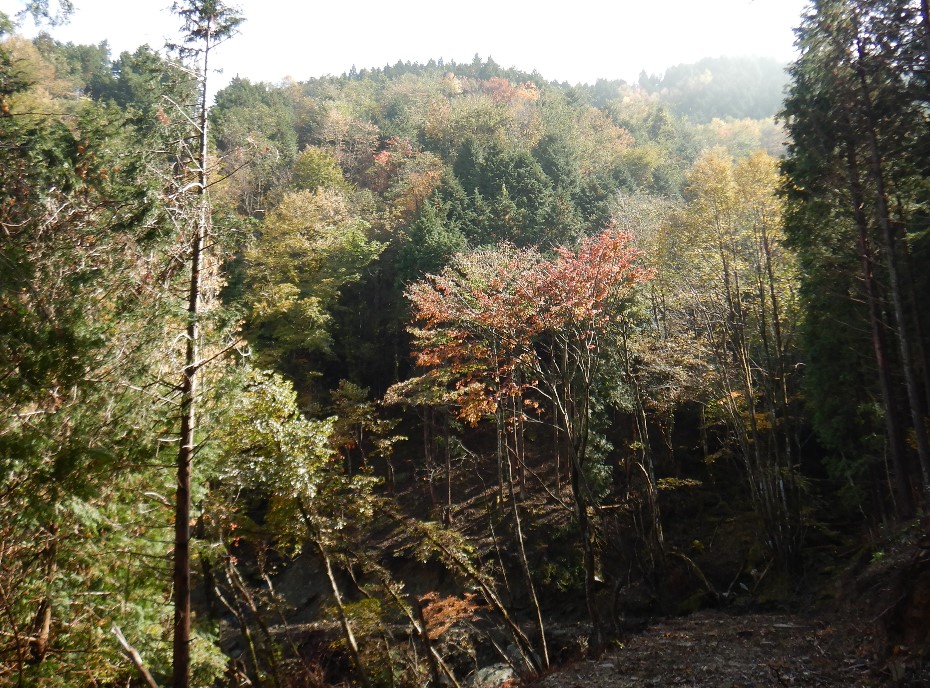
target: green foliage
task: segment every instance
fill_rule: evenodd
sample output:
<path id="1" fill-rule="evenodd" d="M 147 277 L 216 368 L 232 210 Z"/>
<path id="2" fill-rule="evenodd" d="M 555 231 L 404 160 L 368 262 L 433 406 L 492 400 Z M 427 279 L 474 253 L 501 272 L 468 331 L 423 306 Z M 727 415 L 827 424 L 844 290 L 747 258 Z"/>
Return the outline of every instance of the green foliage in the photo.
<path id="1" fill-rule="evenodd" d="M 912 458 L 904 445 L 903 434 L 921 428 L 926 380 L 917 383 L 918 370 L 926 370 L 926 309 L 912 298 L 927 257 L 910 258 L 911 243 L 925 227 L 926 165 L 916 151 L 926 144 L 926 77 L 916 65 L 925 61 L 925 17 L 919 8 L 900 2 L 865 3 L 854 0 L 826 0 L 816 3 L 805 16 L 798 35 L 802 55 L 789 69 L 792 80 L 782 115 L 792 139 L 783 168 L 786 176 L 783 192 L 788 204 L 786 231 L 804 266 L 799 287 L 805 298 L 806 319 L 803 332 L 811 366 L 806 382 L 806 398 L 815 430 L 830 452 L 826 465 L 836 478 L 862 482 L 864 491 L 878 493 L 879 464 L 889 458 L 899 509 L 908 510 Z M 925 484 L 930 464 L 927 448 L 918 442 L 920 473 Z M 906 407 L 911 406 L 910 431 L 906 430 Z"/>
<path id="2" fill-rule="evenodd" d="M 462 145 L 457 156 L 454 171 L 466 194 L 472 197 L 472 211 L 478 221 L 472 234 L 467 235 L 472 245 L 490 245 L 506 240 L 519 246 L 536 245 L 556 245 L 574 238 L 570 233 L 573 228 L 548 224 L 554 203 L 552 183 L 539 164 L 528 151 L 514 150 L 497 145 L 485 148 L 471 138 Z"/>
<path id="3" fill-rule="evenodd" d="M 291 174 L 291 187 L 296 190 L 316 191 L 319 187 L 326 188 L 347 190 L 347 184 L 340 168 L 332 155 L 318 148 L 307 147 L 297 156 Z"/>
<path id="4" fill-rule="evenodd" d="M 178 352 L 171 339 L 182 326 L 169 291 L 177 286 L 177 237 L 161 190 L 169 164 L 149 147 L 170 140 L 170 128 L 155 122 L 145 133 L 133 126 L 131 115 L 112 103 L 70 99 L 64 88 L 47 90 L 47 83 L 83 78 L 50 48 L 49 60 L 16 44 L 21 71 L 7 94 L 8 111 L 0 119 L 0 177 L 4 183 L 0 220 L 7 229 L 0 253 L 0 397 L 0 468 L 6 487 L 0 502 L 0 528 L 11 563 L 0 575 L 3 598 L 3 673 L 32 685 L 67 686 L 126 682 L 133 671 L 109 630 L 118 625 L 158 675 L 166 673 L 168 619 L 163 601 L 170 590 L 166 565 L 171 550 L 163 531 L 171 519 L 166 498 L 173 484 L 160 456 L 175 411 L 172 386 L 163 383 L 174 375 Z M 208 633 L 195 641 L 197 674 L 207 684 L 222 671 L 222 663 Z M 51 97 L 49 112 L 63 112 L 62 117 L 20 115 L 21 108 Z"/>
<path id="5" fill-rule="evenodd" d="M 435 274 L 445 266 L 453 255 L 466 250 L 467 240 L 455 222 L 448 219 L 448 210 L 439 203 L 426 205 L 420 214 L 406 230 L 406 240 L 401 246 L 396 259 L 398 280 L 401 284 L 406 285 L 428 274 Z"/>
<path id="6" fill-rule="evenodd" d="M 280 375 L 264 372 L 254 372 L 246 379 L 244 387 L 227 419 L 228 427 L 225 433 L 224 451 L 231 459 L 229 476 L 235 479 L 236 484 L 261 486 L 275 493 L 299 495 L 312 501 L 321 490 L 325 470 L 331 463 L 333 454 L 329 441 L 333 420 L 309 420 L 304 418 L 298 409 L 296 392 Z"/>
<path id="7" fill-rule="evenodd" d="M 254 84 L 247 80 L 237 77 L 216 96 L 216 103 L 210 112 L 210 125 L 217 152 L 221 157 L 220 176 L 224 177 L 220 198 L 246 216 L 256 216 L 278 202 L 286 189 L 289 175 L 298 158 L 298 116 L 289 93 L 264 83 Z M 292 188 L 314 190 L 317 186 L 292 185 Z"/>
<path id="8" fill-rule="evenodd" d="M 307 537 L 329 544 L 350 526 L 355 527 L 371 514 L 371 503 L 367 498 L 374 481 L 365 474 L 348 475 L 344 472 L 333 446 L 332 434 L 336 418 L 317 420 L 306 418 L 299 410 L 296 391 L 280 374 L 254 371 L 247 376 L 244 387 L 225 419 L 222 448 L 224 464 L 223 480 L 234 490 L 244 486 L 260 490 L 272 500 L 273 537 L 286 549 L 298 550 Z"/>
<path id="9" fill-rule="evenodd" d="M 194 492 L 198 555 L 215 567 L 227 554 L 285 563 L 311 540 L 333 564 L 358 566 L 375 504 L 372 468 L 406 463 L 395 425 L 369 397 L 387 389 L 408 409 L 432 406 L 478 424 L 492 417 L 514 438 L 520 471 L 555 454 L 569 462 L 575 520 L 563 534 L 567 551 L 542 571 L 547 584 L 565 593 L 590 592 L 601 518 L 595 506 L 616 489 L 618 455 L 646 464 L 660 432 L 673 461 L 672 422 L 691 401 L 702 403 L 724 449 L 745 458 L 783 450 L 803 426 L 795 424 L 799 277 L 781 241 L 773 162 L 755 149 L 779 152 L 781 131 L 766 119 L 773 70 L 758 62 L 753 88 L 719 84 L 736 62 L 707 61 L 631 87 L 619 81 L 569 88 L 477 58 L 470 64 L 408 64 L 278 85 L 236 79 L 219 93 L 210 117 L 213 220 L 204 267 L 205 329 L 234 331 L 233 316 L 217 307 L 217 293 L 244 316 L 242 328 L 266 373 L 207 365 L 200 413 L 215 441 L 198 446 Z M 164 537 L 174 480 L 163 467 L 173 445 L 187 315 L 177 302 L 188 275 L 192 200 L 178 189 L 195 179 L 184 147 L 198 85 L 186 68 L 145 47 L 111 60 L 107 45 L 77 46 L 42 36 L 33 42 L 11 37 L 0 46 L 0 326 L 0 435 L 0 532 L 6 552 L 0 576 L 0 673 L 43 685 L 126 684 L 134 672 L 107 630 L 117 623 L 163 683 L 168 671 L 170 542 Z M 791 120 L 796 146 L 786 168 L 800 184 L 788 189 L 790 237 L 802 253 L 808 403 L 835 476 L 859 482 L 877 467 L 884 445 L 862 309 L 846 197 L 822 198 L 842 180 L 842 169 L 821 175 L 817 156 L 834 151 L 836 118 L 824 114 L 805 67 L 793 96 L 814 121 Z M 358 633 L 373 680 L 425 683 L 423 663 L 394 647 L 381 651 L 403 601 L 378 597 L 363 579 L 364 599 L 337 606 Z M 482 549 L 449 524 L 423 523 L 395 513 L 417 559 L 438 561 L 475 586 L 505 619 Z M 912 155 L 892 175 L 922 292 L 927 242 L 922 162 Z M 241 19 L 221 2 L 176 2 L 186 24 L 183 58 L 235 33 Z M 224 669 L 212 626 L 204 622 L 193 646 L 195 684 L 208 685 Z M 883 116 L 897 128 L 887 141 L 919 152 L 926 136 L 895 113 L 907 102 L 882 91 Z M 431 412 L 427 450 L 466 454 L 470 436 L 440 438 Z M 631 267 L 633 238 L 617 231 L 597 233 L 611 222 L 632 231 L 649 269 Z M 793 468 L 778 462 L 751 475 L 793 483 Z M 531 487 L 521 485 L 528 528 L 538 511 Z M 406 291 L 413 296 L 420 327 L 408 335 Z M 408 380 L 410 341 L 425 372 Z M 222 357 L 221 345 L 207 340 L 199 359 Z M 557 427 L 553 444 L 536 425 Z M 311 407 L 336 414 L 324 419 L 308 416 Z M 224 290 L 220 266 L 234 266 Z"/>
<path id="10" fill-rule="evenodd" d="M 112 66 L 113 80 L 91 84 L 90 95 L 100 101 L 112 100 L 127 112 L 132 122 L 140 132 L 158 132 L 168 141 L 177 140 L 187 122 L 178 117 L 178 108 L 195 100 L 196 80 L 190 72 L 175 61 L 167 60 L 148 46 L 141 46 L 131 53 L 123 52 Z"/>
<path id="11" fill-rule="evenodd" d="M 592 235 L 609 222 L 611 201 L 617 188 L 675 194 L 681 191 L 686 171 L 703 146 L 722 142 L 741 155 L 756 141 L 766 146 L 774 126 L 749 121 L 719 122 L 699 128 L 674 115 L 660 98 L 617 81 L 573 89 L 480 60 L 464 66 L 451 63 L 407 64 L 275 86 L 236 79 L 218 95 L 211 119 L 223 171 L 234 175 L 216 186 L 216 196 L 224 206 L 258 219 L 270 214 L 290 190 L 336 189 L 348 195 L 385 249 L 356 282 L 344 285 L 336 309 L 323 306 L 309 316 L 317 331 L 329 329 L 334 356 L 323 362 L 316 355 L 288 354 L 288 371 L 301 380 L 313 369 L 333 381 L 343 378 L 359 380 L 381 390 L 404 375 L 409 348 L 402 328 L 407 313 L 402 286 L 429 273 L 438 273 L 455 252 L 503 241 L 548 249 Z M 263 330 L 261 348 L 269 346 L 276 335 L 272 326 Z M 367 192 L 364 203 L 349 187 Z M 325 310 L 329 325 L 316 316 Z"/>
<path id="12" fill-rule="evenodd" d="M 369 401 L 369 390 L 342 379 L 332 394 L 333 406 L 336 418 L 333 428 L 332 439 L 333 445 L 347 458 L 347 470 L 351 475 L 353 468 L 352 456 L 356 454 L 360 457 L 359 465 L 363 471 L 369 469 L 368 461 L 370 457 L 389 462 L 394 451 L 394 445 L 407 438 L 392 433 L 398 421 L 380 417 L 379 411 L 374 402 Z"/>
<path id="13" fill-rule="evenodd" d="M 51 26 L 59 25 L 66 22 L 74 9 L 73 3 L 69 0 L 27 0 L 22 3 L 23 7 L 15 16 L 15 20 L 4 12 L 0 12 L 0 36 L 13 30 L 20 21 L 28 15 L 37 24 L 45 23 Z"/>
<path id="14" fill-rule="evenodd" d="M 172 46 L 183 58 L 191 57 L 209 50 L 212 46 L 229 38 L 237 32 L 244 19 L 238 13 L 237 9 L 229 6 L 221 0 L 176 0 L 171 7 L 171 12 L 181 18 L 183 38 L 181 43 Z"/>
<path id="15" fill-rule="evenodd" d="M 360 279 L 365 268 L 383 250 L 383 245 L 370 239 L 367 223 L 354 214 L 345 195 L 338 190 L 320 188 L 314 192 L 304 191 L 287 194 L 265 220 L 260 235 L 245 254 L 247 277 L 247 297 L 251 305 L 248 327 L 265 360 L 277 361 L 286 368 L 297 358 L 304 358 L 311 353 L 328 350 L 330 342 L 328 327 L 332 317 L 329 312 L 345 285 Z"/>
<path id="16" fill-rule="evenodd" d="M 95 46 L 87 45 L 62 44 L 54 40 L 48 34 L 42 33 L 32 42 L 43 56 L 55 65 L 57 74 L 66 79 L 86 95 L 105 87 L 113 78 L 109 48 L 105 41 Z"/>

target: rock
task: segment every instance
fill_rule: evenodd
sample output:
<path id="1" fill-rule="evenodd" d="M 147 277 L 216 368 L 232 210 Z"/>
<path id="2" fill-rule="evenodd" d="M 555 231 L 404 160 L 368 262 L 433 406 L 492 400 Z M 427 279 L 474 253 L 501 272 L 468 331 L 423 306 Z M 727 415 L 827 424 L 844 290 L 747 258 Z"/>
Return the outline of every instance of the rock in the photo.
<path id="1" fill-rule="evenodd" d="M 467 684 L 471 688 L 498 688 L 507 681 L 516 678 L 512 667 L 507 664 L 499 663 L 478 670 L 470 679 Z"/>

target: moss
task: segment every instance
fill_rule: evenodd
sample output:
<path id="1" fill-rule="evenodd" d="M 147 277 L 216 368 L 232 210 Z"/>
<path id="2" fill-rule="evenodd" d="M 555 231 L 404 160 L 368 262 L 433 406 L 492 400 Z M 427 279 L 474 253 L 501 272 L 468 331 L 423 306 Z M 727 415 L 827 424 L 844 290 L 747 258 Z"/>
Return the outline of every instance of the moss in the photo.
<path id="1" fill-rule="evenodd" d="M 681 602 L 678 606 L 677 612 L 681 615 L 687 615 L 698 611 L 709 605 L 709 600 L 707 592 L 703 590 L 698 590 Z"/>

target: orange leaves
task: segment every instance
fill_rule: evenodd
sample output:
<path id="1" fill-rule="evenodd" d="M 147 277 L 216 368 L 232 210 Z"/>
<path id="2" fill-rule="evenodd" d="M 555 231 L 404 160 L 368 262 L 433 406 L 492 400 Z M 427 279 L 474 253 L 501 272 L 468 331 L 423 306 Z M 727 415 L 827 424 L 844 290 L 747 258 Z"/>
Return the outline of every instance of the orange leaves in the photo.
<path id="1" fill-rule="evenodd" d="M 441 368 L 452 374 L 461 416 L 475 424 L 483 414 L 494 413 L 501 398 L 518 397 L 537 385 L 532 373 L 540 369 L 538 345 L 557 336 L 574 355 L 597 356 L 597 336 L 620 310 L 620 302 L 635 285 L 651 275 L 634 264 L 639 254 L 632 248 L 630 235 L 610 228 L 583 241 L 577 251 L 560 247 L 553 258 L 547 259 L 534 249 L 518 249 L 508 244 L 457 255 L 441 275 L 432 275 L 408 288 L 407 294 L 420 327 L 411 328 L 417 365 L 430 369 Z"/>
<path id="2" fill-rule="evenodd" d="M 428 636 L 432 640 L 436 640 L 457 622 L 461 620 L 473 620 L 483 605 L 477 601 L 477 595 L 473 593 L 465 593 L 461 599 L 453 596 L 441 597 L 436 592 L 431 592 L 420 598 L 420 602 Z"/>
<path id="3" fill-rule="evenodd" d="M 423 326 L 409 330 L 414 337 L 415 358 L 419 366 L 444 369 L 450 373 L 460 417 L 473 424 L 495 411 L 499 400 L 515 391 L 517 374 L 530 352 L 535 329 L 532 308 L 531 279 L 542 259 L 538 252 L 506 245 L 495 249 L 485 249 L 457 255 L 441 275 L 430 276 L 409 288 L 407 294 L 413 305 L 415 318 Z"/>
<path id="4" fill-rule="evenodd" d="M 365 176 L 365 185 L 370 189 L 388 197 L 393 213 L 398 220 L 408 220 L 422 207 L 426 200 L 442 181 L 442 161 L 432 153 L 417 150 L 409 140 L 393 136 L 386 143 L 384 149 L 373 154 L 372 163 Z"/>
<path id="5" fill-rule="evenodd" d="M 530 82 L 514 85 L 509 81 L 500 77 L 493 77 L 480 83 L 480 87 L 483 92 L 490 96 L 495 103 L 503 105 L 515 105 L 527 102 L 533 102 L 539 99 L 539 92 L 535 85 Z"/>
<path id="6" fill-rule="evenodd" d="M 615 310 L 620 299 L 627 294 L 634 284 L 648 279 L 651 275 L 634 264 L 640 253 L 631 247 L 632 236 L 611 227 L 596 236 L 585 238 L 577 252 L 564 248 L 557 249 L 558 258 L 547 264 L 545 274 L 537 287 L 537 299 L 548 306 L 539 314 L 548 328 L 559 329 L 584 323 L 587 330 L 582 336 L 590 337 Z"/>

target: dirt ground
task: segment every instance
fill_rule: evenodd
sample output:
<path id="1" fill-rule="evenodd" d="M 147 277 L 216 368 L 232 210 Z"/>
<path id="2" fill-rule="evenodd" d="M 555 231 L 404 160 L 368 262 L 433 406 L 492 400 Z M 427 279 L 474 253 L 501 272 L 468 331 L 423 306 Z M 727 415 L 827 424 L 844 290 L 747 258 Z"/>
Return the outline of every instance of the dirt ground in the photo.
<path id="1" fill-rule="evenodd" d="M 560 668 L 544 678 L 523 685 L 539 688 L 618 688 L 652 686 L 697 686 L 711 688 L 744 688 L 768 686 L 834 686 L 848 688 L 867 686 L 930 686 L 930 673 L 919 666 L 910 666 L 906 654 L 877 666 L 871 637 L 852 619 L 835 625 L 822 620 L 810 620 L 794 615 L 754 614 L 735 616 L 713 611 L 704 611 L 685 617 L 656 622 L 640 633 L 632 634 L 596 659 L 581 661 Z"/>

